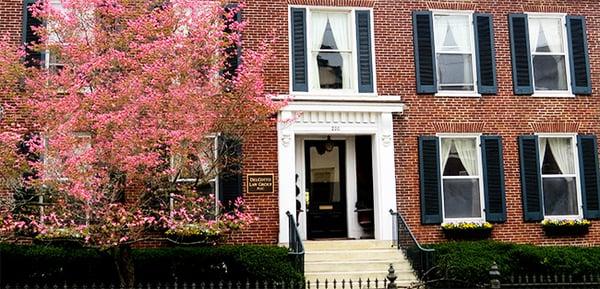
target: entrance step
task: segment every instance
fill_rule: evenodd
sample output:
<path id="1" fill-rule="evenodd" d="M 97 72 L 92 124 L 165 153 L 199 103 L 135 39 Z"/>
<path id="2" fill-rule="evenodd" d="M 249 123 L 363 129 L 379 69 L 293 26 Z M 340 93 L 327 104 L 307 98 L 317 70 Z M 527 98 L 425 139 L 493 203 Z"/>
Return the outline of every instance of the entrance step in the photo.
<path id="1" fill-rule="evenodd" d="M 336 250 L 349 250 L 382 249 L 392 249 L 392 241 L 366 240 L 324 240 L 322 241 L 304 241 L 304 246 L 305 250 L 309 251 Z"/>
<path id="2" fill-rule="evenodd" d="M 391 241 L 361 240 L 328 240 L 324 241 L 308 241 L 304 242 L 305 252 L 305 279 L 311 283 L 312 288 L 318 279 L 321 288 L 326 279 L 331 285 L 334 279 L 339 284 L 343 279 L 347 285 L 350 279 L 354 286 L 358 287 L 358 280 L 362 281 L 362 287 L 366 287 L 366 281 L 371 280 L 370 288 L 374 288 L 374 282 L 377 278 L 379 285 L 383 285 L 383 281 L 386 277 L 389 266 L 393 264 L 397 277 L 397 285 L 407 286 L 417 281 L 410 264 L 401 251 L 391 247 Z"/>
<path id="3" fill-rule="evenodd" d="M 369 271 L 373 272 L 380 271 L 386 271 L 392 263 L 397 274 L 408 271 L 412 273 L 412 269 L 409 264 L 400 262 L 397 260 L 392 260 L 388 254 L 388 260 L 375 260 L 375 261 L 368 259 L 349 261 L 343 257 L 339 258 L 340 261 L 331 261 L 332 259 L 325 261 L 309 261 L 309 259 L 305 259 L 305 265 L 311 265 L 305 268 L 305 273 L 332 272 L 356 272 Z M 348 252 L 348 256 L 352 256 L 352 252 Z"/>

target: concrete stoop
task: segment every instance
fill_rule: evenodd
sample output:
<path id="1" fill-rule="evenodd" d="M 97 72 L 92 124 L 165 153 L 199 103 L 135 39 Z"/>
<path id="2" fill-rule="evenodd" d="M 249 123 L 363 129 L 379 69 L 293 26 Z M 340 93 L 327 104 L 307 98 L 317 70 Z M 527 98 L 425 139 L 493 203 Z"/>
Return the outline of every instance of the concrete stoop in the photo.
<path id="1" fill-rule="evenodd" d="M 336 240 L 334 241 L 305 241 L 305 275 L 306 281 L 310 281 L 311 287 L 319 279 L 320 289 L 326 280 L 331 284 L 335 278 L 339 286 L 344 279 L 347 286 L 349 279 L 357 288 L 359 278 L 363 283 L 364 288 L 367 280 L 373 281 L 378 279 L 380 287 L 388 272 L 389 265 L 393 264 L 397 277 L 396 284 L 406 286 L 417 281 L 410 264 L 401 251 L 391 246 L 391 241 L 359 240 Z M 375 284 L 371 283 L 371 289 Z"/>

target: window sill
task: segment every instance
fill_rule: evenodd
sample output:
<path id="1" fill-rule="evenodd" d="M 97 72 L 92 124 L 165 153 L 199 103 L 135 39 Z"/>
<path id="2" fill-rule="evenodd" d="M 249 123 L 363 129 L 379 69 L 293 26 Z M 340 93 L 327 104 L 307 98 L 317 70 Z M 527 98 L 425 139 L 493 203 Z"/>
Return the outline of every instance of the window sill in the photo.
<path id="1" fill-rule="evenodd" d="M 443 220 L 442 225 L 447 224 L 454 224 L 469 223 L 482 224 L 486 222 L 484 218 L 459 218 L 449 219 L 447 218 Z"/>
<path id="2" fill-rule="evenodd" d="M 341 94 L 319 94 L 295 93 L 291 92 L 293 93 L 289 95 L 278 95 L 274 96 L 274 99 L 284 100 L 285 99 L 300 101 L 363 101 L 367 102 L 372 101 L 382 101 L 397 102 L 401 101 L 401 97 L 394 95 L 388 95 L 366 94 L 357 94 L 353 93 L 340 95 Z"/>
<path id="3" fill-rule="evenodd" d="M 481 94 L 472 92 L 439 92 L 434 95 L 437 97 L 457 97 L 476 98 L 481 97 Z"/>
<path id="4" fill-rule="evenodd" d="M 564 216 L 544 216 L 544 220 L 555 221 L 571 220 L 575 221 L 579 221 L 583 220 L 583 216 L 577 215 L 568 215 Z"/>
<path id="5" fill-rule="evenodd" d="M 559 93 L 555 94 L 549 93 L 535 93 L 531 95 L 532 97 L 541 98 L 575 98 L 576 95 L 568 93 Z"/>

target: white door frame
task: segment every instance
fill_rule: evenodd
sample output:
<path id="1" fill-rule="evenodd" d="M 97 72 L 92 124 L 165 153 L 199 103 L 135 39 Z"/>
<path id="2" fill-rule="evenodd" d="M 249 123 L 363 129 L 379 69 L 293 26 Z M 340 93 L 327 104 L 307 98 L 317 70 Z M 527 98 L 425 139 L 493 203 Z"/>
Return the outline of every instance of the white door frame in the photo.
<path id="1" fill-rule="evenodd" d="M 303 159 L 297 148 L 302 142 L 297 141 L 304 136 L 329 135 L 333 138 L 337 136 L 373 135 L 373 150 L 374 206 L 374 235 L 376 240 L 392 240 L 392 218 L 387 211 L 391 209 L 396 210 L 396 196 L 395 163 L 393 135 L 393 112 L 403 112 L 403 105 L 396 103 L 341 103 L 303 102 L 298 104 L 291 102 L 278 113 L 278 130 L 279 222 L 279 243 L 287 243 L 289 239 L 289 232 L 287 211 L 292 212 L 295 218 L 296 202 L 296 187 L 297 157 L 303 164 Z M 304 176 L 299 175 L 299 184 L 304 184 Z M 354 216 L 354 204 L 346 209 L 351 210 Z M 346 171 L 351 168 L 347 164 Z M 306 232 L 306 227 L 300 229 Z M 301 193 L 305 190 L 301 186 Z"/>
<path id="2" fill-rule="evenodd" d="M 347 233 L 347 238 L 360 238 L 362 234 L 362 229 L 359 224 L 357 216 L 354 211 L 357 198 L 356 167 L 356 163 L 355 136 L 336 136 L 331 137 L 332 140 L 343 140 L 345 143 L 345 177 L 346 182 L 345 187 L 346 211 Z M 303 240 L 307 240 L 306 205 L 306 176 L 304 172 L 306 171 L 305 151 L 304 142 L 307 140 L 327 140 L 327 135 L 313 136 L 298 135 L 295 139 L 296 143 L 296 172 L 299 176 L 297 184 L 300 190 L 300 194 L 296 199 L 300 201 L 302 212 L 298 218 L 299 228 L 299 232 Z"/>

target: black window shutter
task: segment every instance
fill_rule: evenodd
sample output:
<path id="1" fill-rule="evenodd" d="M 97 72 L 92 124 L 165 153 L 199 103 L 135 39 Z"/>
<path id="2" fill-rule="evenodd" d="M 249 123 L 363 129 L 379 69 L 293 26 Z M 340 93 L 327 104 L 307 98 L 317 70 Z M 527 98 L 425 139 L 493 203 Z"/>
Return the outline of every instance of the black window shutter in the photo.
<path id="1" fill-rule="evenodd" d="M 306 29 L 306 9 L 302 8 L 291 8 L 291 15 L 292 59 L 292 87 L 293 91 L 299 91 L 308 92 L 307 66 L 307 52 Z"/>
<path id="2" fill-rule="evenodd" d="M 586 30 L 585 19 L 583 16 L 567 16 L 566 19 L 569 50 L 572 92 L 575 94 L 588 95 L 592 93 L 590 74 L 590 68 L 588 52 L 587 34 Z"/>
<path id="3" fill-rule="evenodd" d="M 374 93 L 374 88 L 372 58 L 371 29 L 371 14 L 369 10 L 356 10 L 356 27 L 357 49 L 358 53 L 357 57 L 358 61 L 357 68 L 358 66 L 358 89 L 360 93 Z"/>
<path id="4" fill-rule="evenodd" d="M 242 168 L 241 164 L 242 158 L 242 143 L 240 139 L 227 136 L 220 136 L 218 141 L 219 145 L 219 159 L 223 165 L 219 174 L 218 182 L 219 188 L 219 200 L 225 205 L 241 196 L 242 196 Z"/>
<path id="5" fill-rule="evenodd" d="M 28 9 L 38 0 L 24 0 L 23 3 L 22 42 L 26 45 L 26 49 L 25 64 L 30 67 L 40 65 L 43 60 L 43 54 L 39 52 L 34 51 L 29 47 L 33 43 L 37 43 L 40 41 L 40 37 L 34 33 L 33 27 L 38 27 L 43 25 L 42 21 L 38 18 L 33 17 L 32 12 Z"/>
<path id="6" fill-rule="evenodd" d="M 437 93 L 437 85 L 435 63 L 435 51 L 432 14 L 430 11 L 413 11 L 413 32 L 414 50 L 416 73 L 417 89 L 417 93 L 428 94 Z"/>
<path id="7" fill-rule="evenodd" d="M 495 53 L 493 23 L 492 16 L 488 14 L 479 14 L 475 13 L 473 16 L 475 25 L 475 38 L 477 67 L 478 83 L 478 92 L 481 94 L 493 94 L 497 93 Z"/>
<path id="8" fill-rule="evenodd" d="M 241 58 L 242 50 L 241 45 L 233 44 L 225 49 L 228 56 L 226 60 L 226 69 L 227 77 L 234 77 L 241 62 Z M 231 19 L 226 19 L 226 24 L 225 33 L 230 33 L 233 31 L 228 27 L 236 22 L 242 22 L 242 12 L 239 8 L 239 4 L 227 4 L 224 9 L 226 13 L 231 11 L 235 11 L 235 13 Z"/>
<path id="9" fill-rule="evenodd" d="M 525 221 L 539 221 L 543 219 L 542 194 L 542 184 L 541 180 L 540 167 L 538 143 L 538 136 L 519 136 L 520 158 L 521 183 L 523 210 Z"/>
<path id="10" fill-rule="evenodd" d="M 533 86 L 531 62 L 530 47 L 529 41 L 528 18 L 526 14 L 509 14 L 509 20 L 510 36 L 512 56 L 512 68 L 514 93 L 517 95 L 528 95 L 533 94 Z"/>
<path id="11" fill-rule="evenodd" d="M 437 137 L 429 136 L 421 136 L 419 139 L 419 154 L 420 176 L 421 220 L 422 224 L 438 224 L 442 222 L 441 203 L 441 179 L 439 159 L 439 141 Z"/>
<path id="12" fill-rule="evenodd" d="M 600 187 L 598 162 L 597 141 L 595 136 L 587 135 L 579 135 L 577 141 L 578 145 L 580 174 L 581 182 L 584 217 L 590 219 L 600 219 Z"/>
<path id="13" fill-rule="evenodd" d="M 503 164 L 502 141 L 500 136 L 481 136 L 481 142 L 483 169 L 484 192 L 485 204 L 486 220 L 490 222 L 502 222 L 506 221 L 506 213 Z"/>

